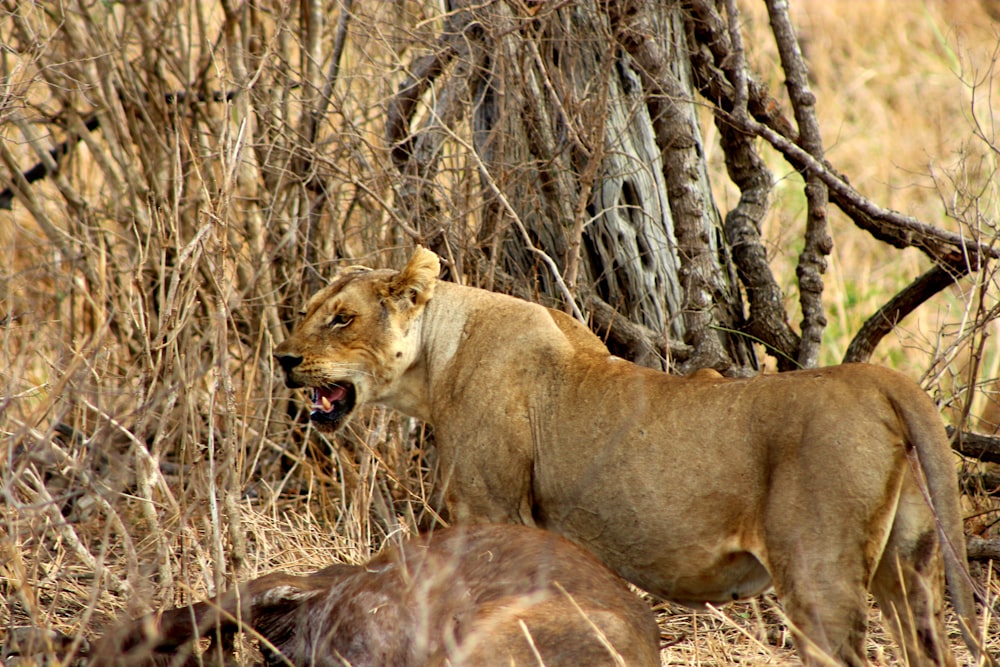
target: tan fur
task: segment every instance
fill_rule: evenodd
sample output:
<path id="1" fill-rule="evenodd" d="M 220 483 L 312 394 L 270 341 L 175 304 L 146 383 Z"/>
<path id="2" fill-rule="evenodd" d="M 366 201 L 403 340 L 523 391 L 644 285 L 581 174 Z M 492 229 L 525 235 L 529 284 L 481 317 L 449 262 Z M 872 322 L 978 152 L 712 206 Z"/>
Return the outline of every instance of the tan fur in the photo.
<path id="1" fill-rule="evenodd" d="M 651 609 L 591 554 L 553 533 L 509 525 L 491 525 L 442 530 L 388 549 L 364 566 L 335 565 L 308 576 L 273 574 L 254 580 L 219 598 L 126 623 L 110 631 L 93 648 L 91 666 L 138 667 L 161 665 L 229 664 L 211 648 L 200 658 L 192 653 L 196 638 L 231 634 L 241 627 L 250 628 L 267 642 L 260 642 L 268 664 L 325 667 L 406 667 L 514 665 L 547 667 L 593 665 L 652 667 L 659 665 L 659 633 Z"/>
<path id="2" fill-rule="evenodd" d="M 445 472 L 446 495 L 454 515 L 468 520 L 533 523 L 558 532 L 587 547 L 622 576 L 658 596 L 694 606 L 751 597 L 773 585 L 795 630 L 802 659 L 816 665 L 824 653 L 844 664 L 865 665 L 866 590 L 872 590 L 911 664 L 955 664 L 941 623 L 944 570 L 956 609 L 969 628 L 967 644 L 977 627 L 965 551 L 954 463 L 936 407 L 915 383 L 893 370 L 856 364 L 744 379 L 728 379 L 707 371 L 683 378 L 646 369 L 609 355 L 603 344 L 585 327 L 564 314 L 513 298 L 437 280 L 435 255 L 419 248 L 403 272 L 375 271 L 337 280 L 310 300 L 307 315 L 275 353 L 291 385 L 321 386 L 343 381 L 356 387 L 358 403 L 377 402 L 432 423 Z M 357 314 L 348 327 L 330 328 L 331 317 L 342 310 Z M 924 479 L 942 530 L 919 488 Z M 351 414 L 324 423 L 334 430 Z M 951 544 L 939 549 L 940 534 Z"/>

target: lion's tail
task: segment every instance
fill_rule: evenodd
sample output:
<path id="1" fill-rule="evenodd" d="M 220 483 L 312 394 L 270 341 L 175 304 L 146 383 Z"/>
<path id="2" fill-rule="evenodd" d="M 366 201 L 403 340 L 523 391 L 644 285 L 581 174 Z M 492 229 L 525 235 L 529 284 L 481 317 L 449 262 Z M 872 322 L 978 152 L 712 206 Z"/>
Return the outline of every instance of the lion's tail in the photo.
<path id="1" fill-rule="evenodd" d="M 963 523 L 953 456 L 944 427 L 936 407 L 923 390 L 913 385 L 913 396 L 904 401 L 893 398 L 894 407 L 906 429 L 912 449 L 908 454 L 914 453 L 926 484 L 917 473 L 915 477 L 935 515 L 944 559 L 946 580 L 954 609 L 959 618 L 964 642 L 976 658 L 985 653 L 981 648 L 975 602 L 975 585 L 969 573 Z M 986 654 L 987 665 L 998 664 Z M 898 393 L 902 387 L 897 385 L 889 395 Z"/>

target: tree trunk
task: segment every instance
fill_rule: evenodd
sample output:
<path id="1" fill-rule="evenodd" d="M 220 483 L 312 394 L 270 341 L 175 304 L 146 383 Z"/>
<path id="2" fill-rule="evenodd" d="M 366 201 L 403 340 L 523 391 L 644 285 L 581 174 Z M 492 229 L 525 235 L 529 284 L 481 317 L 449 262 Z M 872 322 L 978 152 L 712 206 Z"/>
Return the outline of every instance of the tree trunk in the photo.
<path id="1" fill-rule="evenodd" d="M 613 13 L 603 14 L 591 3 L 580 3 L 528 17 L 512 15 L 510 5 L 497 3 L 470 13 L 470 20 L 481 28 L 482 73 L 474 83 L 473 138 L 481 159 L 486 205 L 480 239 L 515 283 L 530 286 L 531 296 L 565 308 L 567 296 L 549 267 L 538 260 L 542 252 L 554 261 L 571 295 L 582 303 L 608 304 L 619 317 L 658 333 L 661 359 L 639 359 L 650 365 L 668 366 L 670 351 L 685 350 L 679 368 L 710 366 L 722 369 L 755 365 L 751 348 L 718 332 L 740 327 L 742 308 L 730 264 L 719 243 L 721 225 L 705 169 L 700 129 L 694 112 L 690 65 L 686 57 L 664 57 L 656 63 L 677 86 L 682 98 L 669 100 L 651 93 L 648 82 L 637 73 L 633 56 L 617 47 Z M 667 6 L 648 16 L 658 54 L 686 53 L 685 38 L 678 6 Z M 619 353 L 636 356 L 611 324 L 594 317 L 598 330 L 609 326 L 609 343 Z"/>

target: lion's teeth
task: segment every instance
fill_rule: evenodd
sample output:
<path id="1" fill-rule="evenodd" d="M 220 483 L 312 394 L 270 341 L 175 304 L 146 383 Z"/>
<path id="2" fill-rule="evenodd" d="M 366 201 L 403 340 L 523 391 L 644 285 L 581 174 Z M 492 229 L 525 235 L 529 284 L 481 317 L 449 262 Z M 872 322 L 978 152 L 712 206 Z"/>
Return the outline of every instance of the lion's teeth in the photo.
<path id="1" fill-rule="evenodd" d="M 333 410 L 333 405 L 329 399 L 325 396 L 321 396 L 320 399 L 321 403 L 321 407 L 324 412 L 329 412 Z"/>

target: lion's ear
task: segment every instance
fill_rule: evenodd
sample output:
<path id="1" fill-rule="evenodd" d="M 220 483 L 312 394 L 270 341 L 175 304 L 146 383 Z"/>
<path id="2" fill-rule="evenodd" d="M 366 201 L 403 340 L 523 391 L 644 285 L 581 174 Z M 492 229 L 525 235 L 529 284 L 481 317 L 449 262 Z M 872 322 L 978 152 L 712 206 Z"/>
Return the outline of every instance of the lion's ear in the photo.
<path id="1" fill-rule="evenodd" d="M 440 271 L 440 260 L 436 254 L 418 245 L 407 265 L 389 281 L 389 294 L 396 298 L 406 298 L 415 306 L 422 306 L 431 298 L 436 280 Z"/>

